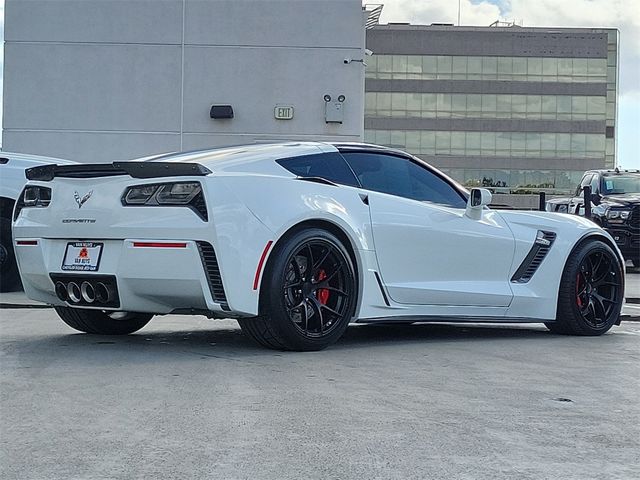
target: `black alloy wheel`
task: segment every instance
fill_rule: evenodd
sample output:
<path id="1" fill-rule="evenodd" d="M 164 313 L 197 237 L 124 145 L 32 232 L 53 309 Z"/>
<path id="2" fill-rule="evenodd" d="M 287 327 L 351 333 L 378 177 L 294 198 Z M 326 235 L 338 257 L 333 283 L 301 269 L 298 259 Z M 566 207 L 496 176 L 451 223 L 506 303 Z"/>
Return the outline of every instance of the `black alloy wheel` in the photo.
<path id="1" fill-rule="evenodd" d="M 624 273 L 622 261 L 610 246 L 599 240 L 592 239 L 584 242 L 572 253 L 567 262 L 562 276 L 558 298 L 556 321 L 546 323 L 547 328 L 556 333 L 578 335 L 600 335 L 608 331 L 614 324 L 618 323 L 624 297 Z"/>
<path id="2" fill-rule="evenodd" d="M 302 244 L 287 260 L 287 268 L 284 273 L 283 288 L 285 306 L 289 319 L 302 335 L 312 338 L 330 334 L 339 324 L 339 320 L 344 317 L 350 307 L 353 284 L 346 259 L 336 245 L 322 239 L 315 239 Z"/>
<path id="3" fill-rule="evenodd" d="M 357 284 L 353 260 L 344 245 L 336 236 L 324 230 L 312 228 L 299 231 L 280 241 L 271 254 L 263 276 L 260 300 L 260 317 L 239 320 L 242 330 L 261 345 L 270 348 L 282 350 L 312 351 L 326 348 L 342 336 L 355 312 L 357 297 Z"/>
<path id="4" fill-rule="evenodd" d="M 580 264 L 576 279 L 576 304 L 584 322 L 595 329 L 601 328 L 607 324 L 618 303 L 619 294 L 622 288 L 622 278 L 618 271 L 618 260 L 603 250 L 595 250 L 587 255 Z"/>

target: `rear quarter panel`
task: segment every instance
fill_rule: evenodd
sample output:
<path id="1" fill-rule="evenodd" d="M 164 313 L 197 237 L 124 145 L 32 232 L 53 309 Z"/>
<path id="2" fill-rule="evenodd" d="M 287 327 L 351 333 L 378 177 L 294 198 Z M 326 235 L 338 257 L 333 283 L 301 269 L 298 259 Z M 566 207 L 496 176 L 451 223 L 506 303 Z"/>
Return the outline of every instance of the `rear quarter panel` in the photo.
<path id="1" fill-rule="evenodd" d="M 375 278 L 373 272 L 378 270 L 375 258 L 369 210 L 361 197 L 365 192 L 353 187 L 328 185 L 301 180 L 290 177 L 228 174 L 217 176 L 215 183 L 219 182 L 240 201 L 271 234 L 258 238 L 259 250 L 254 246 L 246 251 L 249 259 L 251 278 L 243 278 L 241 290 L 247 291 L 247 281 L 253 279 L 261 255 L 268 241 L 273 241 L 274 245 L 268 252 L 265 264 L 267 264 L 276 245 L 290 229 L 303 222 L 311 220 L 320 220 L 331 223 L 341 229 L 348 237 L 355 255 L 359 274 L 360 303 L 359 307 L 373 303 L 382 303 L 383 299 L 380 292 L 374 284 Z M 220 253 L 221 262 L 231 268 L 234 260 L 242 254 L 228 241 Z M 229 217 L 225 226 L 219 225 L 219 219 L 215 220 L 217 230 L 229 230 L 229 239 L 234 238 L 241 232 L 230 233 L 238 226 L 233 226 L 233 219 Z M 258 308 L 258 294 L 262 280 L 262 274 L 257 290 L 249 289 L 254 297 L 252 307 Z"/>

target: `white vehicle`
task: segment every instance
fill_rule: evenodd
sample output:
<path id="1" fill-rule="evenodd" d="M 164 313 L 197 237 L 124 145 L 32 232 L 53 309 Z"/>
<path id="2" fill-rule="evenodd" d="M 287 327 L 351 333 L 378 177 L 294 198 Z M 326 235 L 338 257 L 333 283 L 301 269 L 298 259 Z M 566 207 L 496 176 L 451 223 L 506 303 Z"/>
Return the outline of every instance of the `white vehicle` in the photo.
<path id="1" fill-rule="evenodd" d="M 25 176 L 25 169 L 46 164 L 68 164 L 72 162 L 55 158 L 7 152 L 0 152 L 0 291 L 10 291 L 18 287 L 20 280 L 12 244 L 11 225 L 13 208 L 16 200 L 22 191 L 27 180 Z"/>
<path id="2" fill-rule="evenodd" d="M 624 290 L 624 267 L 619 250 L 609 235 L 589 220 L 548 212 L 493 211 L 487 208 L 491 195 L 487 190 L 473 189 L 470 194 L 440 172 L 404 152 L 366 144 L 334 144 L 310 142 L 244 146 L 153 157 L 143 161 L 33 168 L 26 173 L 30 180 L 15 210 L 15 246 L 25 291 L 30 298 L 54 305 L 59 316 L 70 326 L 85 333 L 126 334 L 142 328 L 155 314 L 179 313 L 238 319 L 243 331 L 263 345 L 275 349 L 318 350 L 339 339 L 350 322 L 418 322 L 429 321 L 494 322 L 543 322 L 554 332 L 598 336 L 619 322 Z"/>

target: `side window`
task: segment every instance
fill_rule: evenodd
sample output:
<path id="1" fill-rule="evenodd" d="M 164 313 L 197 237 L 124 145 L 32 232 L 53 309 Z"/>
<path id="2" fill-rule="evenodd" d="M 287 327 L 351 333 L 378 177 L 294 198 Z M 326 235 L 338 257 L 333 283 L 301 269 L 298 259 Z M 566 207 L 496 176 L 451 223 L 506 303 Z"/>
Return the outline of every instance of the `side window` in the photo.
<path id="1" fill-rule="evenodd" d="M 590 185 L 591 181 L 593 177 L 593 174 L 588 174 L 583 177 L 583 178 L 580 183 L 580 184 L 577 189 L 576 192 L 575 196 L 581 196 L 584 186 L 589 185 Z"/>
<path id="2" fill-rule="evenodd" d="M 597 193 L 600 191 L 599 184 L 599 174 L 598 176 L 597 174 L 593 176 L 591 182 L 590 181 L 591 191 L 593 193 Z"/>
<path id="3" fill-rule="evenodd" d="M 348 152 L 343 155 L 355 173 L 363 188 L 420 201 L 426 201 L 459 208 L 465 208 L 466 201 L 459 192 L 443 179 L 422 166 L 405 158 L 385 154 Z"/>
<path id="4" fill-rule="evenodd" d="M 295 175 L 302 177 L 319 177 L 340 184 L 359 187 L 358 181 L 341 155 L 336 152 L 330 153 L 314 154 L 277 160 L 277 163 Z"/>

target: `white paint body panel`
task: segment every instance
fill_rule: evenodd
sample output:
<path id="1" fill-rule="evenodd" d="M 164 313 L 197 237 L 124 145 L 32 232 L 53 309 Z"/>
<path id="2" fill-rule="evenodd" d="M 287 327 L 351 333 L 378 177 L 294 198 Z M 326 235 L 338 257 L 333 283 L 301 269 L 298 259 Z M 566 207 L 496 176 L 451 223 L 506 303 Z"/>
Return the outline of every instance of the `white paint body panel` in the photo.
<path id="1" fill-rule="evenodd" d="M 30 298 L 59 306 L 66 304 L 56 297 L 50 273 L 60 273 L 66 242 L 79 240 L 104 241 L 105 247 L 98 274 L 116 275 L 122 310 L 157 313 L 191 309 L 238 317 L 258 315 L 261 274 L 257 290 L 253 288 L 257 267 L 269 241 L 276 243 L 292 228 L 303 222 L 328 222 L 343 232 L 350 242 L 358 272 L 359 292 L 356 320 L 371 321 L 382 319 L 543 321 L 554 319 L 560 278 L 568 255 L 580 240 L 592 234 L 608 239 L 608 235 L 593 223 L 582 218 L 543 212 L 500 212 L 485 210 L 480 221 L 464 217 L 464 209 L 450 208 L 367 191 L 359 188 L 311 182 L 298 178 L 276 163 L 277 159 L 324 152 L 336 152 L 334 145 L 312 142 L 238 147 L 177 155 L 158 160 L 196 162 L 212 170 L 208 176 L 135 179 L 126 175 L 96 178 L 56 178 L 49 182 L 34 182 L 54 189 L 49 208 L 24 208 L 14 225 L 15 240 L 38 240 L 38 245 L 15 246 L 25 290 Z M 128 186 L 172 181 L 199 181 L 202 185 L 210 219 L 207 223 L 186 207 L 123 207 L 121 197 Z M 509 281 L 531 248 L 539 229 L 557 233 L 555 244 L 532 279 L 524 285 Z M 215 248 L 229 310 L 213 301 L 195 241 L 207 241 Z M 188 243 L 185 249 L 132 247 L 134 241 L 178 241 Z M 91 189 L 94 194 L 80 210 L 74 199 L 74 191 L 82 195 Z M 62 223 L 73 218 L 94 219 L 93 223 Z M 274 250 L 272 246 L 266 256 L 266 263 Z M 383 278 L 380 286 L 376 274 Z"/>
<path id="2" fill-rule="evenodd" d="M 0 152 L 0 157 L 8 159 L 8 163 L 0 164 L 0 197 L 15 201 L 19 195 L 27 181 L 25 174 L 25 169 L 46 164 L 67 164 L 74 163 L 67 160 L 49 157 L 7 152 Z"/>

